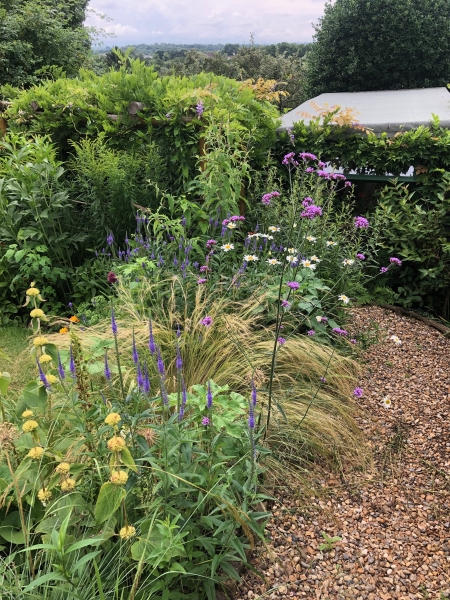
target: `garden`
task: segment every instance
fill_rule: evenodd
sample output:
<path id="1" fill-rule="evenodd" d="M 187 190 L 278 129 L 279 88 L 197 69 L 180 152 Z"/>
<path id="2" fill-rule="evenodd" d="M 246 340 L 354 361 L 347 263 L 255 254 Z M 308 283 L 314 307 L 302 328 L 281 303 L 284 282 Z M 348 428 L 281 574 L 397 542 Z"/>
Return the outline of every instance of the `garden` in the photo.
<path id="1" fill-rule="evenodd" d="M 293 130 L 278 134 L 280 92 L 271 80 L 239 82 L 216 74 L 160 75 L 138 59 L 99 75 L 82 68 L 76 78 L 56 77 L 24 89 L 10 88 L 1 114 L 7 128 L 0 144 L 0 573 L 1 598 L 103 600 L 213 600 L 263 598 L 443 599 L 450 594 L 448 472 L 450 274 L 448 133 L 438 122 L 391 138 L 354 127 L 335 107 L 307 126 L 300 121 Z M 399 174 L 412 164 L 420 166 L 414 187 L 392 180 L 379 189 L 376 206 L 364 206 L 349 173 L 351 169 Z"/>

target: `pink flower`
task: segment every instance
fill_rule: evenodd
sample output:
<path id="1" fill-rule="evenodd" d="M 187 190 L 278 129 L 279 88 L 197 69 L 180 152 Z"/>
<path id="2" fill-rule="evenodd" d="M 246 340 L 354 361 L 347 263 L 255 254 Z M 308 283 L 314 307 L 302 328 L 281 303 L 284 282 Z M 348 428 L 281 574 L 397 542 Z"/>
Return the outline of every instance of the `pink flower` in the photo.
<path id="1" fill-rule="evenodd" d="M 288 287 L 293 290 L 295 290 L 299 289 L 300 285 L 299 283 L 295 281 L 291 281 L 286 283 L 287 287 Z"/>
<path id="2" fill-rule="evenodd" d="M 209 418 L 205 416 L 206 417 L 203 417 L 202 421 L 202 425 L 206 426 L 210 424 L 210 422 Z"/>
<path id="3" fill-rule="evenodd" d="M 278 337 L 278 340 L 277 340 L 280 345 L 284 345 L 286 343 L 286 339 L 282 337 Z"/>
<path id="4" fill-rule="evenodd" d="M 199 286 L 200 285 L 203 284 L 208 280 L 205 278 L 199 278 L 197 282 Z"/>
<path id="5" fill-rule="evenodd" d="M 211 316 L 207 316 L 200 321 L 200 322 L 203 326 L 208 327 L 212 326 L 213 320 Z"/>

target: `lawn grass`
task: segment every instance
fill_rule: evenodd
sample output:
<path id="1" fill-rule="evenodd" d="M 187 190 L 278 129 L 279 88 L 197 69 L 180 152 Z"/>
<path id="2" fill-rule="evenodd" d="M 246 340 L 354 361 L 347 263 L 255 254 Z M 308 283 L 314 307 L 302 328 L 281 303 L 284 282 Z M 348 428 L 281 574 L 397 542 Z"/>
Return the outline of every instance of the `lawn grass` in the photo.
<path id="1" fill-rule="evenodd" d="M 36 377 L 32 361 L 29 354 L 29 343 L 28 338 L 31 332 L 23 327 L 11 327 L 0 327 L 0 348 L 8 356 L 10 360 L 0 358 L 0 372 L 5 371 L 9 372 L 11 376 L 11 391 L 19 392 L 29 380 Z"/>

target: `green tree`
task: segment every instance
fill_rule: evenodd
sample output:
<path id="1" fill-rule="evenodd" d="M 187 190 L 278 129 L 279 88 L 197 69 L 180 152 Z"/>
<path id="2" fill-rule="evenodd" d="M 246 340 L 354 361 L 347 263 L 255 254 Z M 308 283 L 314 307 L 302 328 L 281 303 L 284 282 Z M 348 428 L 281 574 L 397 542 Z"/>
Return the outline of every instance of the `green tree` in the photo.
<path id="1" fill-rule="evenodd" d="M 310 97 L 326 92 L 384 90 L 444 86 L 450 79 L 450 2 L 446 0 L 336 0 L 334 4 L 326 3 L 324 16 L 319 20 L 313 44 L 308 55 L 308 79 L 307 92 Z"/>
<path id="2" fill-rule="evenodd" d="M 85 62 L 90 50 L 90 41 L 88 29 L 83 26 L 87 0 L 65 0 L 63 4 L 55 0 L 0 0 L 0 85 L 28 86 L 34 83 L 48 71 L 48 67 L 61 69 L 69 76 L 74 76 Z"/>

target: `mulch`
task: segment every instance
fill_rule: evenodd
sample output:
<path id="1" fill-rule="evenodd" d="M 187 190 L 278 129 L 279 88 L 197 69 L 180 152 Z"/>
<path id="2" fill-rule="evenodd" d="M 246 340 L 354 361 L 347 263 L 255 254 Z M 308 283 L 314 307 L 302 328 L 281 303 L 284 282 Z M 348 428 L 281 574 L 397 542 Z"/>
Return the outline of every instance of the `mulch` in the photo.
<path id="1" fill-rule="evenodd" d="M 363 389 L 358 423 L 373 454 L 373 463 L 356 472 L 321 475 L 315 495 L 306 499 L 301 490 L 285 488 L 279 491 L 267 529 L 269 538 L 267 548 L 259 547 L 251 562 L 265 576 L 264 581 L 247 571 L 236 593 L 236 600 L 264 598 L 281 599 L 300 598 L 327 600 L 442 600 L 450 595 L 450 338 L 421 322 L 379 307 L 370 306 L 354 310 L 349 330 L 377 338 L 378 342 L 368 346 L 361 357 L 364 362 L 359 386 Z M 324 539 L 322 533 L 343 538 L 330 550 L 318 550 Z M 391 398 L 392 406 L 388 409 L 381 403 L 386 395 Z M 398 336 L 403 343 L 397 347 L 390 338 L 391 334 Z"/>

